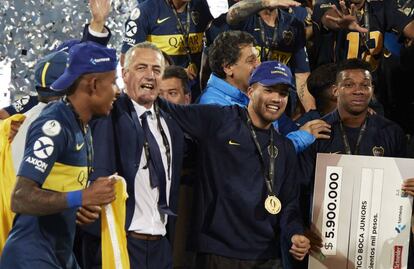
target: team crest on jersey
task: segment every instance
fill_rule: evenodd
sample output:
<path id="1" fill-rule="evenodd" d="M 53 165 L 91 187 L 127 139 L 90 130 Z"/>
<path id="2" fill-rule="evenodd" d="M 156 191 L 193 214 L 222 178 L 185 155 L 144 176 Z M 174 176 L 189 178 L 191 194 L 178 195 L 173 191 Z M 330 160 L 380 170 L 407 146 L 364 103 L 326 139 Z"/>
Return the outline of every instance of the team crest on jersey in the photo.
<path id="1" fill-rule="evenodd" d="M 49 136 L 53 137 L 59 134 L 61 130 L 61 126 L 59 122 L 55 120 L 50 120 L 46 122 L 45 122 L 42 128 L 43 133 Z"/>
<path id="2" fill-rule="evenodd" d="M 34 155 L 38 158 L 43 159 L 45 159 L 51 156 L 54 150 L 54 143 L 52 139 L 48 137 L 44 136 L 39 138 L 35 141 L 33 148 Z"/>
<path id="3" fill-rule="evenodd" d="M 293 32 L 289 30 L 285 30 L 284 32 L 283 30 L 282 37 L 283 39 L 285 44 L 289 46 L 290 45 L 293 43 L 294 37 Z"/>
<path id="4" fill-rule="evenodd" d="M 131 13 L 130 18 L 131 20 L 135 20 L 139 18 L 140 14 L 140 9 L 137 7 L 133 9 Z"/>
<path id="5" fill-rule="evenodd" d="M 138 29 L 137 24 L 133 21 L 128 21 L 125 27 L 125 35 L 128 37 L 132 37 L 136 34 Z"/>
<path id="6" fill-rule="evenodd" d="M 374 146 L 372 149 L 373 156 L 377 156 L 380 157 L 384 156 L 384 148 L 381 146 Z"/>
<path id="7" fill-rule="evenodd" d="M 198 25 L 200 18 L 200 13 L 197 11 L 192 11 L 191 13 L 191 17 L 194 24 L 194 25 Z"/>

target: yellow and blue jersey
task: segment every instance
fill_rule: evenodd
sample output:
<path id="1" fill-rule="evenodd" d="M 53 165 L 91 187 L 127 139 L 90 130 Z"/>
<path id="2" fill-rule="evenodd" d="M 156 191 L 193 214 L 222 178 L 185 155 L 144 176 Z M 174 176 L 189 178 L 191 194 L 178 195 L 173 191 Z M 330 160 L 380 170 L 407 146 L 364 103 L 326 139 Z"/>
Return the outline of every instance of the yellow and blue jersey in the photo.
<path id="1" fill-rule="evenodd" d="M 45 107 L 39 117 L 31 125 L 27 134 L 24 157 L 17 175 L 34 181 L 43 189 L 59 192 L 67 192 L 85 189 L 88 179 L 88 169 L 91 150 L 91 135 L 89 130 L 82 130 L 77 117 L 70 106 L 65 101 L 61 100 L 52 103 Z M 69 208 L 59 213 L 43 216 L 37 216 L 21 214 L 17 214 L 14 221 L 14 225 L 7 241 L 0 264 L 0 268 L 79 268 L 72 252 L 76 224 L 75 224 L 77 208 Z"/>
<path id="2" fill-rule="evenodd" d="M 150 41 L 167 54 L 172 57 L 176 65 L 187 67 L 189 62 L 179 25 L 175 15 L 167 0 L 154 0 L 143 2 L 131 12 L 129 19 L 125 22 L 125 31 L 123 40 L 122 53 L 126 53 L 128 49 L 138 43 L 145 41 Z M 193 0 L 189 3 L 190 11 L 190 16 L 189 45 L 191 52 L 192 61 L 199 67 L 203 45 L 203 36 L 208 24 L 213 18 L 210 12 L 206 0 Z M 177 14 L 185 30 L 187 22 L 187 11 Z"/>
<path id="3" fill-rule="evenodd" d="M 246 20 L 239 24 L 230 28 L 240 30 L 248 32 L 254 36 L 257 42 L 257 48 L 262 55 L 261 48 L 265 49 L 268 56 L 268 60 L 277 60 L 289 66 L 296 73 L 300 73 L 309 72 L 310 69 L 307 54 L 305 48 L 306 40 L 303 22 L 296 18 L 294 14 L 291 14 L 284 10 L 280 9 L 279 10 L 276 35 L 276 46 L 269 51 L 261 36 L 260 18 L 258 14 L 251 15 Z M 272 39 L 274 32 L 274 27 L 269 26 L 263 22 L 264 31 L 268 44 L 272 44 Z"/>

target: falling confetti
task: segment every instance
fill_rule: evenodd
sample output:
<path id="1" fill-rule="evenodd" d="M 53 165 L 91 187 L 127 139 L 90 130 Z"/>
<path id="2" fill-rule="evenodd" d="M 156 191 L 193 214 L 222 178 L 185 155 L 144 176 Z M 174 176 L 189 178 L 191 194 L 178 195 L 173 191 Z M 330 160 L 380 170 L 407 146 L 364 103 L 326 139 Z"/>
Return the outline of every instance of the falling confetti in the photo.
<path id="1" fill-rule="evenodd" d="M 9 87 L 12 99 L 23 94 L 29 94 L 34 91 L 33 83 L 34 73 L 33 69 L 36 62 L 39 58 L 49 53 L 63 41 L 68 39 L 81 38 L 83 28 L 85 23 L 89 22 L 91 17 L 88 6 L 88 1 L 84 0 L 58 0 L 2 0 L 0 7 L 0 62 L 5 61 L 11 65 L 11 83 Z M 107 26 L 111 28 L 112 36 L 109 46 L 119 51 L 122 43 L 123 31 L 123 25 L 129 15 L 129 12 L 137 5 L 137 0 L 112 0 L 112 10 L 107 21 Z"/>

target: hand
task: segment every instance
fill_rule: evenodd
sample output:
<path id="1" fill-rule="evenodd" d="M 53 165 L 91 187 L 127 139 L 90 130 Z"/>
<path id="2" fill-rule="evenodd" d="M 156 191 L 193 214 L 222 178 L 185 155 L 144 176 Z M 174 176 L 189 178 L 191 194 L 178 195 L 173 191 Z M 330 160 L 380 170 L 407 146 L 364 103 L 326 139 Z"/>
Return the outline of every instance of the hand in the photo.
<path id="1" fill-rule="evenodd" d="M 295 259 L 300 261 L 304 259 L 310 248 L 310 241 L 306 236 L 297 234 L 292 236 L 291 240 L 292 244 L 291 248 L 289 251 L 291 254 Z"/>
<path id="2" fill-rule="evenodd" d="M 298 2 L 291 0 L 265 0 L 265 7 L 270 9 L 281 8 L 286 8 L 299 6 L 302 5 Z"/>
<path id="3" fill-rule="evenodd" d="M 414 196 L 414 178 L 409 178 L 411 179 L 406 179 L 402 185 L 402 190 L 404 191 L 408 194 L 412 196 Z"/>
<path id="4" fill-rule="evenodd" d="M 11 143 L 19 130 L 20 127 L 24 120 L 22 121 L 12 121 L 11 124 L 11 128 L 8 140 L 9 140 L 10 144 Z"/>
<path id="5" fill-rule="evenodd" d="M 99 214 L 101 211 L 101 207 L 99 206 L 84 206 L 79 208 L 76 217 L 76 223 L 80 225 L 84 225 L 92 223 L 97 219 L 99 218 Z"/>
<path id="6" fill-rule="evenodd" d="M 193 80 L 197 78 L 197 75 L 196 70 L 194 70 L 191 66 L 187 66 L 189 67 L 185 68 L 185 70 L 187 74 L 189 80 Z"/>
<path id="7" fill-rule="evenodd" d="M 111 9 L 111 1 L 109 0 L 89 0 L 90 11 L 92 16 L 91 23 L 91 27 L 94 31 L 101 32 L 103 31 L 105 22 L 108 16 Z"/>
<path id="8" fill-rule="evenodd" d="M 83 190 L 82 197 L 82 206 L 100 206 L 108 204 L 115 200 L 116 197 L 115 192 L 114 185 L 116 182 L 115 178 L 110 179 L 109 177 L 100 177 L 95 181 L 87 188 Z"/>
<path id="9" fill-rule="evenodd" d="M 323 120 L 317 119 L 305 123 L 304 125 L 300 127 L 300 130 L 302 130 L 306 131 L 311 134 L 317 139 L 328 139 L 331 137 L 327 134 L 323 134 L 325 133 L 329 133 L 332 131 L 330 130 L 331 126 Z"/>
<path id="10" fill-rule="evenodd" d="M 375 110 L 369 107 L 368 108 L 368 113 L 371 115 L 376 115 L 377 114 Z"/>
<path id="11" fill-rule="evenodd" d="M 334 12 L 336 16 L 332 16 L 328 14 L 327 14 L 325 18 L 332 23 L 338 28 L 342 29 L 346 29 L 363 33 L 367 33 L 368 29 L 360 26 L 357 21 L 358 21 L 356 14 L 357 10 L 355 4 L 351 4 L 351 9 L 350 13 L 348 9 L 346 6 L 345 1 L 341 0 L 340 5 L 341 11 L 334 5 L 332 5 L 332 9 Z"/>
<path id="12" fill-rule="evenodd" d="M 304 234 L 310 241 L 310 252 L 316 253 L 320 252 L 320 250 L 323 246 L 322 241 L 323 243 L 322 239 L 319 234 L 318 234 L 311 229 L 307 229 Z"/>

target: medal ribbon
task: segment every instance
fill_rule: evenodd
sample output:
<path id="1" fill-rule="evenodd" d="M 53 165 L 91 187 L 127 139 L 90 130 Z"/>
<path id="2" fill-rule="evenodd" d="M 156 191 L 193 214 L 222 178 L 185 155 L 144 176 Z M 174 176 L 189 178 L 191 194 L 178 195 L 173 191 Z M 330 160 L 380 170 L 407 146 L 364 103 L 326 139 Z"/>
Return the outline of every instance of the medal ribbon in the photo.
<path id="1" fill-rule="evenodd" d="M 274 31 L 272 36 L 272 40 L 270 44 L 269 43 L 268 39 L 266 38 L 265 29 L 262 18 L 259 15 L 259 20 L 260 32 L 261 38 L 264 45 L 261 46 L 261 62 L 269 60 L 269 56 L 270 52 L 273 48 L 277 47 L 277 33 L 278 29 L 277 24 L 277 19 L 278 17 L 275 18 L 275 24 Z M 268 49 L 267 53 L 266 53 L 265 49 Z M 277 8 L 275 12 L 278 12 Z"/>
<path id="2" fill-rule="evenodd" d="M 361 128 L 358 136 L 357 141 L 355 148 L 355 152 L 353 154 L 350 147 L 349 141 L 344 129 L 342 121 L 340 121 L 340 129 L 342 136 L 343 141 L 345 148 L 345 153 L 349 155 L 358 155 L 359 151 L 360 144 L 362 139 L 362 137 L 366 130 L 367 120 L 367 118 L 366 118 Z"/>
<path id="3" fill-rule="evenodd" d="M 270 143 L 268 147 L 270 149 L 269 152 L 269 168 L 268 173 L 264 172 L 264 176 L 268 194 L 270 196 L 274 196 L 273 189 L 273 182 L 272 180 L 274 176 L 274 163 L 277 156 L 276 155 L 274 151 L 275 146 L 274 143 L 274 129 L 272 125 L 270 128 Z M 266 170 L 264 156 L 257 138 L 257 135 L 253 127 L 251 119 L 246 109 L 247 120 L 247 124 L 249 128 L 252 138 L 254 142 L 260 158 L 259 158 L 262 165 L 264 171 Z"/>
<path id="4" fill-rule="evenodd" d="M 172 10 L 177 21 L 178 25 L 177 29 L 181 32 L 180 33 L 183 37 L 183 42 L 186 52 L 187 57 L 190 63 L 192 62 L 191 57 L 191 49 L 189 45 L 189 38 L 191 22 L 190 21 L 190 10 L 189 3 L 186 4 L 186 11 L 187 13 L 185 29 L 184 27 L 178 15 L 178 14 L 177 10 L 172 1 L 173 0 L 166 0 L 168 5 L 170 6 Z"/>

